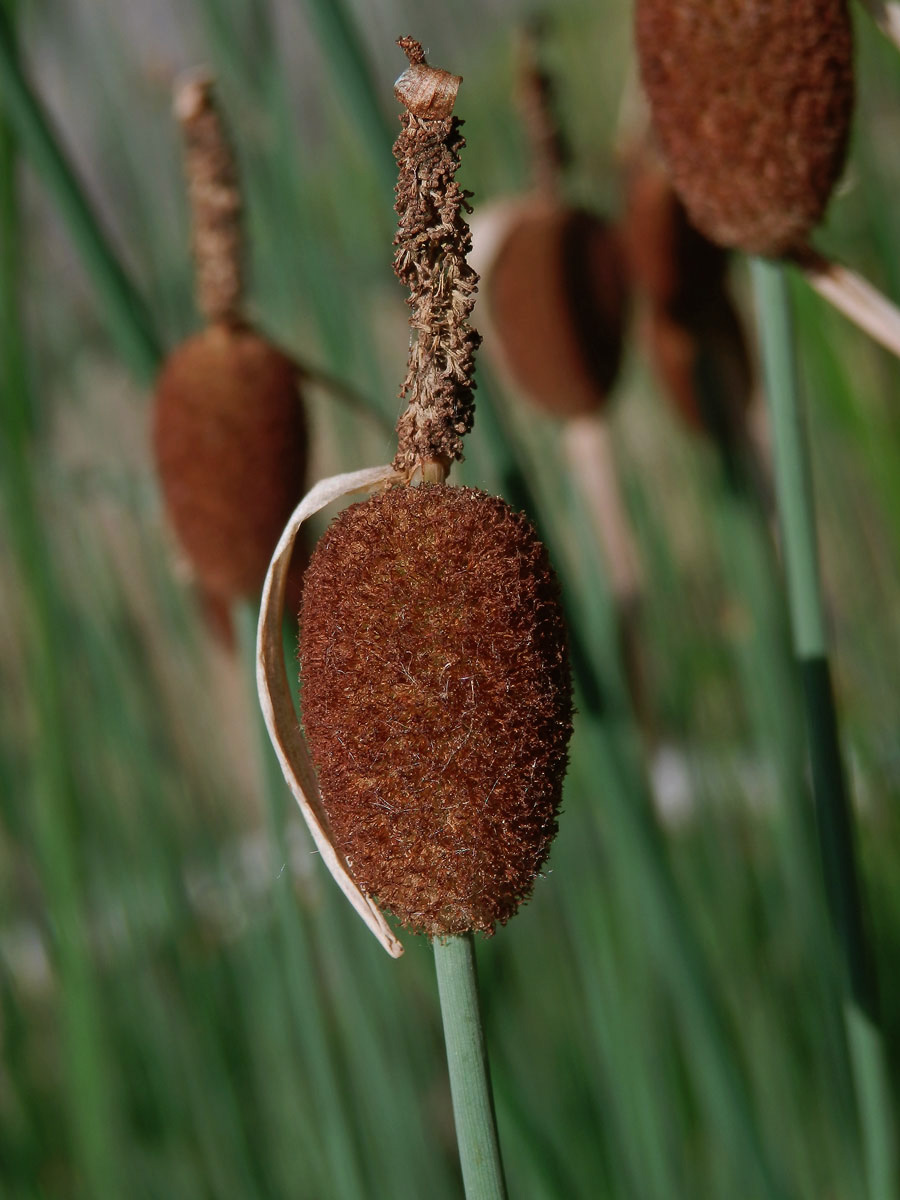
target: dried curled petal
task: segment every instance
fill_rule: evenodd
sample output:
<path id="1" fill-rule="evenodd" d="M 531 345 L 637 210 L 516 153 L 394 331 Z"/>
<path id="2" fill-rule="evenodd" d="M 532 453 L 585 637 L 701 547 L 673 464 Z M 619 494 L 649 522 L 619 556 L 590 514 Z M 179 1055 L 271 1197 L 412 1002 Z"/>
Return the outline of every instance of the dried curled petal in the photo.
<path id="1" fill-rule="evenodd" d="M 303 718 L 331 830 L 360 887 L 411 928 L 436 936 L 493 928 L 507 920 L 531 891 L 555 831 L 571 726 L 571 685 L 558 587 L 544 549 L 528 522 L 500 500 L 473 489 L 429 485 L 395 488 L 345 510 L 328 529 L 315 550 L 305 580 L 300 643 Z"/>

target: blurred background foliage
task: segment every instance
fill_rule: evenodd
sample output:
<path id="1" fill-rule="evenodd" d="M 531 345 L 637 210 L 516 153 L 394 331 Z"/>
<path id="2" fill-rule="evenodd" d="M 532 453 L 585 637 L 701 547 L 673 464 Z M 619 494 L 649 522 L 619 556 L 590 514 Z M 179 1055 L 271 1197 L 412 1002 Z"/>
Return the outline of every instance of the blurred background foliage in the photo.
<path id="1" fill-rule="evenodd" d="M 431 953 L 413 936 L 398 963 L 379 950 L 320 866 L 261 737 L 248 660 L 254 614 L 238 614 L 235 652 L 213 639 L 164 523 L 147 442 L 152 385 L 146 361 L 128 360 L 58 203 L 15 134 L 4 92 L 0 152 L 2 315 L 0 451 L 0 1184 L 9 1199 L 454 1197 L 461 1195 Z M 848 1197 L 865 1195 L 838 980 L 812 841 L 803 731 L 775 562 L 764 517 L 728 483 L 715 452 L 666 408 L 634 335 L 610 420 L 618 467 L 646 573 L 643 641 L 658 732 L 648 750 L 629 711 L 608 584 L 577 489 L 566 475 L 557 425 L 523 406 L 480 366 L 479 413 L 460 478 L 530 508 L 560 570 L 577 653 L 578 717 L 559 839 L 532 900 L 508 927 L 478 948 L 500 1129 L 514 1197 Z M 403 293 L 391 274 L 395 37 L 408 32 L 465 81 L 458 105 L 468 142 L 460 177 L 479 205 L 528 185 L 527 149 L 515 105 L 515 32 L 534 7 L 511 0 L 452 5 L 392 0 L 3 1 L 26 70 L 166 350 L 195 329 L 187 212 L 170 90 L 177 72 L 201 62 L 214 69 L 247 189 L 252 318 L 291 352 L 354 385 L 370 402 L 362 415 L 312 387 L 313 477 L 390 460 L 408 337 Z M 900 845 L 900 367 L 797 282 L 794 290 L 815 465 L 822 554 L 845 744 L 857 806 L 891 1063 L 899 1065 Z M 595 211 L 617 216 L 623 192 L 614 144 L 623 94 L 633 83 L 630 3 L 569 0 L 554 5 L 543 48 L 572 155 L 566 194 Z M 900 298 L 900 58 L 858 18 L 859 101 L 851 161 L 818 243 Z M 733 285 L 745 299 L 745 265 L 735 262 Z"/>

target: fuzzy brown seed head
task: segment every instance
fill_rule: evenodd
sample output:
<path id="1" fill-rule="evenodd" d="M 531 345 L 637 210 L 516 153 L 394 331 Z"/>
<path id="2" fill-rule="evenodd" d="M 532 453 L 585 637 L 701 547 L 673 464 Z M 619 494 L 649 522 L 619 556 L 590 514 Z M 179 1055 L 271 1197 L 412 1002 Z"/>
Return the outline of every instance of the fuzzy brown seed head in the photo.
<path id="1" fill-rule="evenodd" d="M 609 225 L 584 211 L 539 205 L 518 213 L 505 233 L 485 284 L 496 348 L 518 388 L 540 407 L 559 418 L 595 412 L 604 406 L 620 365 L 628 302 L 627 274 L 619 237 Z"/>
<path id="2" fill-rule="evenodd" d="M 185 342 L 169 356 L 157 384 L 154 419 L 154 442 L 159 477 L 169 518 L 201 584 L 211 593 L 228 599 L 253 595 L 259 588 L 284 524 L 302 494 L 307 451 L 306 422 L 298 388 L 299 368 L 290 358 L 248 328 L 214 325 Z"/>
<path id="3" fill-rule="evenodd" d="M 637 0 L 636 33 L 643 81 L 651 103 L 654 123 L 676 187 L 695 225 L 718 244 L 768 256 L 780 256 L 802 243 L 821 218 L 844 163 L 854 97 L 852 30 L 845 0 Z"/>
<path id="4" fill-rule="evenodd" d="M 571 686 L 558 588 L 544 549 L 528 522 L 500 500 L 473 489 L 430 485 L 395 488 L 345 510 L 330 527 L 315 550 L 305 578 L 300 647 L 303 717 L 332 831 L 360 887 L 412 929 L 436 936 L 491 929 L 507 920 L 530 893 L 555 831 L 571 726 Z"/>
<path id="5" fill-rule="evenodd" d="M 626 210 L 623 225 L 623 241 L 633 284 L 653 306 L 677 313 L 690 312 L 706 304 L 710 293 L 723 288 L 727 262 L 727 253 L 707 238 L 692 225 L 663 165 L 648 152 L 642 152 L 630 162 L 627 173 Z"/>

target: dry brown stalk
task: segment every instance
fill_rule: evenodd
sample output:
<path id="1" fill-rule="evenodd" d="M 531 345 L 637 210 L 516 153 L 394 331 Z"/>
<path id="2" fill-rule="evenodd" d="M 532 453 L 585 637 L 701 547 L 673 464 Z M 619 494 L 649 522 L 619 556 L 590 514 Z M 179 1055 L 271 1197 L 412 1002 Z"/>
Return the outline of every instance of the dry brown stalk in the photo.
<path id="1" fill-rule="evenodd" d="M 242 203 L 234 154 L 223 121 L 215 103 L 212 77 L 198 73 L 185 80 L 176 91 L 175 112 L 183 131 L 185 151 L 185 169 L 192 216 L 196 298 L 198 307 L 209 323 L 239 324 L 243 290 L 242 233 L 241 226 Z"/>
<path id="2" fill-rule="evenodd" d="M 536 193 L 549 200 L 556 198 L 559 192 L 560 177 L 566 160 L 566 149 L 562 131 L 554 111 L 554 99 L 555 91 L 552 79 L 540 62 L 539 53 L 543 30 L 540 22 L 534 22 L 519 36 L 519 62 L 518 95 L 523 124 L 530 142 L 532 171 Z"/>
<path id="3" fill-rule="evenodd" d="M 466 193 L 454 179 L 465 140 L 460 133 L 461 122 L 451 114 L 461 79 L 427 64 L 420 44 L 409 37 L 398 41 L 411 63 L 395 85 L 395 94 L 407 110 L 401 116 L 402 129 L 393 149 L 399 170 L 395 208 L 399 217 L 394 272 L 409 288 L 410 324 L 413 330 L 407 372 L 400 395 L 409 402 L 397 425 L 398 445 L 394 468 L 410 479 L 418 470 L 430 479 L 443 479 L 452 461 L 462 459 L 462 437 L 471 429 L 474 416 L 474 352 L 482 340 L 468 322 L 479 277 L 466 260 L 472 241 L 462 213 L 470 211 Z"/>

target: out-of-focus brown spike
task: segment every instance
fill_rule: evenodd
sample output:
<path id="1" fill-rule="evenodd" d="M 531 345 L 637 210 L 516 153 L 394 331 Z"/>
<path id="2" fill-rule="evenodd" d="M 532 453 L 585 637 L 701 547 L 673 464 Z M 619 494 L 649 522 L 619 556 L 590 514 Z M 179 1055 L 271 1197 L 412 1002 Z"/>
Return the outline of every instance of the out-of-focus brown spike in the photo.
<path id="1" fill-rule="evenodd" d="M 853 39 L 847 0 L 770 0 L 766 3 L 736 3 L 732 0 L 637 0 L 636 38 L 643 82 L 651 104 L 653 121 L 677 191 L 697 228 L 718 244 L 776 258 L 801 245 L 821 218 L 843 168 L 854 102 Z"/>
<path id="2" fill-rule="evenodd" d="M 300 372 L 294 361 L 250 329 L 216 325 L 187 340 L 170 355 L 158 380 L 154 418 L 154 442 L 157 466 L 169 518 L 200 582 L 210 593 L 231 599 L 257 594 L 279 534 L 303 490 L 307 450 L 307 426 L 299 389 Z"/>
<path id="3" fill-rule="evenodd" d="M 547 412 L 563 417 L 599 411 L 606 404 L 620 365 L 628 305 L 627 273 L 618 233 L 603 220 L 583 211 L 539 204 L 513 211 L 483 284 L 491 326 L 488 345 L 498 357 L 519 391 Z"/>

